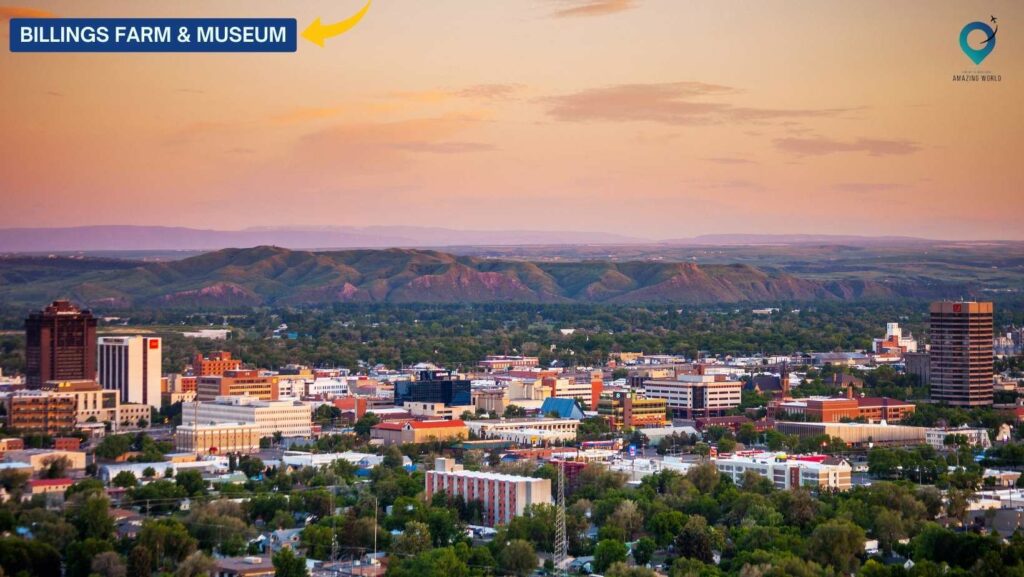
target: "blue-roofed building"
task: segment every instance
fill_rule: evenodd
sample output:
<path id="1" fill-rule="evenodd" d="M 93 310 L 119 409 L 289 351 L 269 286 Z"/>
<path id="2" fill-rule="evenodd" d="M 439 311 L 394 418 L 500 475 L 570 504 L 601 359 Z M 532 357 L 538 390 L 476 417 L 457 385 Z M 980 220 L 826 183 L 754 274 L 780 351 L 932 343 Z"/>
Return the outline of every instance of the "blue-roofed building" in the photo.
<path id="1" fill-rule="evenodd" d="M 562 419 L 574 419 L 581 420 L 585 418 L 584 410 L 580 404 L 576 399 L 548 397 L 542 402 L 541 411 L 543 415 L 555 414 Z"/>

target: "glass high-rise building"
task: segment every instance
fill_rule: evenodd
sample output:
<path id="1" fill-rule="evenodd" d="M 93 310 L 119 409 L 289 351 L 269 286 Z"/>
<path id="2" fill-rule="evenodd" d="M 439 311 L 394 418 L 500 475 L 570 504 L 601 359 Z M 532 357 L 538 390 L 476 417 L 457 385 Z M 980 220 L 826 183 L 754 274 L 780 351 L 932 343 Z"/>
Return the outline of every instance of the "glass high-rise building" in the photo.
<path id="1" fill-rule="evenodd" d="M 929 365 L 931 396 L 933 400 L 959 406 L 980 406 L 993 404 L 993 304 L 989 302 L 956 302 L 945 301 L 932 303 L 930 309 L 930 336 Z"/>

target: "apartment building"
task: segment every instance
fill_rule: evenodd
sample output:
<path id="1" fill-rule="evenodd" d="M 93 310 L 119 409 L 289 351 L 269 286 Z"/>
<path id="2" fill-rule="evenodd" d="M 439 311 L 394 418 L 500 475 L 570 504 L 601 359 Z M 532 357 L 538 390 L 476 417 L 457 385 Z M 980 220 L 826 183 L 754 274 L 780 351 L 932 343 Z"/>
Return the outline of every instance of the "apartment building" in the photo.
<path id="1" fill-rule="evenodd" d="M 499 433 L 522 431 L 527 430 L 558 433 L 564 434 L 566 439 L 575 439 L 580 422 L 578 419 L 544 418 L 540 419 L 511 419 L 489 420 L 474 420 L 466 421 L 465 425 L 477 436 L 483 438 L 497 438 Z"/>
<path id="2" fill-rule="evenodd" d="M 72 396 L 64 395 L 57 395 L 43 391 L 18 391 L 11 394 L 7 400 L 7 420 L 9 429 L 21 433 L 39 433 L 54 435 L 73 430 L 76 423 L 76 401 Z"/>
<path id="3" fill-rule="evenodd" d="M 462 497 L 466 502 L 476 501 L 481 504 L 484 524 L 491 527 L 508 524 L 515 516 L 522 515 L 527 507 L 535 505 L 552 503 L 551 480 L 485 472 L 465 471 L 451 459 L 439 458 L 435 460 L 435 469 L 426 473 L 425 484 L 426 497 L 428 501 L 437 493 L 442 493 L 452 497 Z"/>

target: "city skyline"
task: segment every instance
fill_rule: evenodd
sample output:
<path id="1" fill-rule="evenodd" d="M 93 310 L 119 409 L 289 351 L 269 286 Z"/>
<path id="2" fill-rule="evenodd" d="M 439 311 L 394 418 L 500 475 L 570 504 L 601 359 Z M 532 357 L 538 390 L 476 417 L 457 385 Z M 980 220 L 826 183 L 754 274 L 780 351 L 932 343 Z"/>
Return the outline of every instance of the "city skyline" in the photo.
<path id="1" fill-rule="evenodd" d="M 491 4 L 451 1 L 375 3 L 357 27 L 321 48 L 305 42 L 294 55 L 2 54 L 0 74 L 19 81 L 0 85 L 5 136 L 0 153 L 0 190 L 5 190 L 0 228 L 135 224 L 234 230 L 252 227 L 423 225 L 460 229 L 607 231 L 654 240 L 714 233 L 776 233 L 899 235 L 947 239 L 1024 239 L 1013 155 L 1024 143 L 1020 80 L 1024 51 L 1013 30 L 1024 9 L 1010 2 L 918 4 L 777 2 L 705 5 L 649 0 L 531 0 Z M 297 18 L 301 28 L 314 19 L 338 20 L 360 8 L 362 1 L 278 3 L 263 0 L 223 6 L 197 3 L 43 1 L 0 10 L 0 19 L 29 14 L 65 16 L 284 16 Z M 958 35 L 965 23 L 1000 18 L 999 46 L 977 67 L 959 50 Z M 953 82 L 953 76 L 974 69 L 1000 74 L 1000 82 Z"/>

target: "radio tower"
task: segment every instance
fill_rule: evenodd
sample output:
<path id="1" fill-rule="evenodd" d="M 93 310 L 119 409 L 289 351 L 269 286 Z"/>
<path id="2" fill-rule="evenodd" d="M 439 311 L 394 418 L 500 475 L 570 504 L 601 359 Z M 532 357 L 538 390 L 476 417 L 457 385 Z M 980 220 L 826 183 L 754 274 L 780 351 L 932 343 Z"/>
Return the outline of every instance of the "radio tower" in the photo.
<path id="1" fill-rule="evenodd" d="M 567 544 L 566 525 L 565 484 L 564 461 L 559 460 L 558 464 L 557 485 L 557 498 L 555 528 L 555 536 L 553 558 L 556 574 L 561 577 L 565 577 L 567 573 L 566 567 L 568 543 Z"/>

